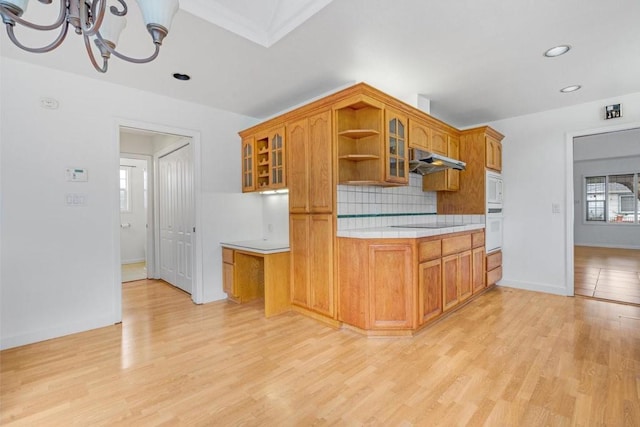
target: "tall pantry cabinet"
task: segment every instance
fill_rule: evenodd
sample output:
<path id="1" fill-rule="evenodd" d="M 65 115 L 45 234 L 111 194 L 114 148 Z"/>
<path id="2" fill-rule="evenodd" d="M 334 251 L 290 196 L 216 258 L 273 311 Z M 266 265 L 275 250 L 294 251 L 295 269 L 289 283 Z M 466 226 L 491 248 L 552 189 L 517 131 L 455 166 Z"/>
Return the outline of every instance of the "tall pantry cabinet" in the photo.
<path id="1" fill-rule="evenodd" d="M 316 313 L 325 318 L 335 319 L 335 284 L 333 276 L 334 264 L 334 249 L 333 191 L 334 187 L 332 164 L 331 110 L 327 109 L 309 115 L 286 124 L 287 160 L 289 179 L 289 194 L 291 265 L 291 286 L 292 304 L 295 309 L 304 311 L 312 315 Z"/>

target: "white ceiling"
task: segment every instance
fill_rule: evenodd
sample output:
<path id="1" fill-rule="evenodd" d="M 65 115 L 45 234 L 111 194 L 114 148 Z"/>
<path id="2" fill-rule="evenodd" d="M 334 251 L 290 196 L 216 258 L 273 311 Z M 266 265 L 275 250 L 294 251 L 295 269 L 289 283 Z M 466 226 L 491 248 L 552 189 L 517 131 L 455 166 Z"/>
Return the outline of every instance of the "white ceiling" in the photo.
<path id="1" fill-rule="evenodd" d="M 431 114 L 459 127 L 626 94 L 640 92 L 640 0 L 562 0 L 317 0 L 183 0 L 158 59 L 147 65 L 135 65 L 112 58 L 107 75 L 95 73 L 86 56 L 81 38 L 71 33 L 61 48 L 44 55 L 27 54 L 14 47 L 6 36 L 0 36 L 2 55 L 259 118 L 265 118 L 324 93 L 361 80 L 414 105 L 419 93 L 431 100 Z M 129 24 L 118 45 L 122 53 L 143 56 L 151 51 L 147 34 L 138 22 L 138 9 L 131 3 Z M 571 44 L 574 49 L 560 58 L 543 58 L 543 51 L 558 44 Z M 579 92 L 561 94 L 558 89 L 575 83 L 584 86 Z M 193 80 L 183 83 L 170 77 L 175 72 L 189 73 Z M 31 1 L 29 9 L 51 8 Z"/>

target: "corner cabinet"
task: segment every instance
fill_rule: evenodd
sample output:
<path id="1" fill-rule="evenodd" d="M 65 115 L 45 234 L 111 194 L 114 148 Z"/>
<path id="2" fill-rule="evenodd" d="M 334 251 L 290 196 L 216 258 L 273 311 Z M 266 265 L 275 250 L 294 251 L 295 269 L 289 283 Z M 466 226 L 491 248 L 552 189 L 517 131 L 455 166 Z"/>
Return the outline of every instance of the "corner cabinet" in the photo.
<path id="1" fill-rule="evenodd" d="M 242 143 L 242 188 L 243 192 L 271 190 L 286 188 L 285 150 L 285 137 L 284 127 L 280 126 L 261 133 L 243 138 Z"/>
<path id="2" fill-rule="evenodd" d="M 392 109 L 385 107 L 384 103 L 365 96 L 357 96 L 340 103 L 334 107 L 335 115 L 338 165 L 338 183 L 352 185 L 379 185 L 383 186 L 408 185 L 408 120 L 406 116 Z"/>

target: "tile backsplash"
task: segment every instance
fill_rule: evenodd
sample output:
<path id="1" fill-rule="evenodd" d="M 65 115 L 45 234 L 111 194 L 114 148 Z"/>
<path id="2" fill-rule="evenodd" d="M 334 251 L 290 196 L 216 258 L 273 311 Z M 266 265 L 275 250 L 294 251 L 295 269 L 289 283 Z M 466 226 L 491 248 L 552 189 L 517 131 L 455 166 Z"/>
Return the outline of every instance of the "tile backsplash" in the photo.
<path id="1" fill-rule="evenodd" d="M 437 192 L 422 192 L 422 176 L 410 173 L 409 186 L 393 187 L 337 185 L 337 209 L 338 219 L 337 229 L 342 230 L 389 226 L 416 223 L 445 222 L 453 224 L 465 222 L 484 223 L 484 215 L 437 215 Z"/>

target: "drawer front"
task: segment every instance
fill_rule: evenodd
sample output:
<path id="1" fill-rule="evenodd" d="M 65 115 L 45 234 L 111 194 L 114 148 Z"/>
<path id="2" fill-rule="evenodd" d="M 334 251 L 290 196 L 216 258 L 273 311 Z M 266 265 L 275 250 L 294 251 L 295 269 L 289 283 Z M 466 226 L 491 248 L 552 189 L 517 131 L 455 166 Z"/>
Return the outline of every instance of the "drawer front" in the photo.
<path id="1" fill-rule="evenodd" d="M 498 281 L 502 278 L 502 267 L 499 267 L 487 272 L 487 286 L 495 284 Z"/>
<path id="2" fill-rule="evenodd" d="M 501 251 L 497 251 L 487 255 L 487 267 L 486 265 L 487 271 L 488 271 L 492 270 L 502 265 L 502 253 Z"/>
<path id="3" fill-rule="evenodd" d="M 464 235 L 448 238 L 442 240 L 442 256 L 445 256 L 465 251 L 471 249 L 471 234 Z"/>
<path id="4" fill-rule="evenodd" d="M 224 248 L 222 250 L 222 258 L 224 263 L 233 264 L 234 264 L 234 249 Z"/>
<path id="5" fill-rule="evenodd" d="M 419 262 L 422 263 L 422 262 L 438 258 L 442 256 L 441 240 L 433 240 L 419 243 L 419 247 L 418 251 L 419 257 Z"/>
<path id="6" fill-rule="evenodd" d="M 484 232 L 480 232 L 478 233 L 473 233 L 472 236 L 472 247 L 475 248 L 481 247 L 485 245 L 485 234 Z"/>

